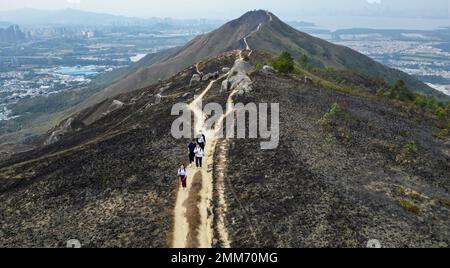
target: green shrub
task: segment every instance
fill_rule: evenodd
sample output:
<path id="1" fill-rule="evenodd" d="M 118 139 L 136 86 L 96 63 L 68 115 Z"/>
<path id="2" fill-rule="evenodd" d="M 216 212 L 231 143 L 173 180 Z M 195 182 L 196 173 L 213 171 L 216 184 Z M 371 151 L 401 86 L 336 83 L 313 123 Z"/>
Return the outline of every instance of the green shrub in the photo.
<path id="1" fill-rule="evenodd" d="M 408 197 L 417 201 L 419 201 L 423 200 L 422 195 L 412 190 L 408 190 L 401 186 L 395 186 L 394 191 L 397 195 Z"/>
<path id="2" fill-rule="evenodd" d="M 302 55 L 299 59 L 299 63 L 302 68 L 308 68 L 309 64 L 309 59 L 307 55 L 306 54 L 302 54 Z"/>
<path id="3" fill-rule="evenodd" d="M 418 207 L 412 203 L 406 200 L 400 200 L 399 202 L 400 206 L 401 206 L 406 210 L 416 215 L 420 213 L 420 211 L 419 207 Z"/>
<path id="4" fill-rule="evenodd" d="M 401 148 L 399 153 L 396 156 L 395 161 L 400 164 L 410 164 L 414 162 L 413 156 L 419 151 L 415 142 L 410 142 L 405 144 L 401 147 Z"/>
<path id="5" fill-rule="evenodd" d="M 276 57 L 269 61 L 269 64 L 281 73 L 292 73 L 294 70 L 294 60 L 290 53 L 285 51 L 281 53 L 278 57 Z"/>
<path id="6" fill-rule="evenodd" d="M 407 153 L 412 154 L 417 152 L 417 147 L 415 142 L 414 141 L 403 145 L 403 148 Z"/>
<path id="7" fill-rule="evenodd" d="M 449 198 L 443 197 L 445 198 L 440 198 L 439 202 L 443 205 L 447 207 L 450 207 L 450 198 Z"/>
<path id="8" fill-rule="evenodd" d="M 332 119 L 338 115 L 341 111 L 341 108 L 337 102 L 334 102 L 331 106 L 329 111 L 323 115 L 323 116 L 319 121 L 320 124 L 325 125 L 329 125 L 332 121 Z"/>
<path id="9" fill-rule="evenodd" d="M 405 196 L 406 194 L 406 189 L 400 186 L 395 186 L 394 191 L 397 195 Z"/>
<path id="10" fill-rule="evenodd" d="M 437 139 L 441 140 L 445 140 L 449 135 L 450 137 L 450 130 L 448 128 L 444 128 L 446 129 L 443 129 L 439 131 L 438 132 L 433 134 L 433 136 Z"/>
<path id="11" fill-rule="evenodd" d="M 408 89 L 404 81 L 403 80 L 399 80 L 391 86 L 389 90 L 388 95 L 390 98 L 394 98 L 403 101 L 413 101 L 415 97 L 413 93 Z"/>

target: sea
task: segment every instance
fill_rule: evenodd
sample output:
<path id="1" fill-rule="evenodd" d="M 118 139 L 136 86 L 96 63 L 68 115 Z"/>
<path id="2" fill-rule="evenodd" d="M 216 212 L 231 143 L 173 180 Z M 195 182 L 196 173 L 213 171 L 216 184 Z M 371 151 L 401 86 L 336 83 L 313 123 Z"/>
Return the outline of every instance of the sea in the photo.
<path id="1" fill-rule="evenodd" d="M 383 29 L 419 30 L 433 30 L 445 28 L 450 28 L 450 18 L 435 19 L 425 18 L 378 17 L 362 16 L 314 16 L 306 17 L 302 16 L 302 20 L 316 24 L 316 28 L 325 29 L 333 31 L 341 29 L 360 28 Z"/>

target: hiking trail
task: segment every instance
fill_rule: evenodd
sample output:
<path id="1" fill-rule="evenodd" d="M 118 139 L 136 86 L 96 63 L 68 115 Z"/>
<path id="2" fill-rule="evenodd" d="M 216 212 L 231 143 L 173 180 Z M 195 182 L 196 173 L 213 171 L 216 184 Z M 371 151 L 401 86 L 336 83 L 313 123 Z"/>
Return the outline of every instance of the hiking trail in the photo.
<path id="1" fill-rule="evenodd" d="M 205 155 L 203 159 L 203 169 L 197 169 L 194 165 L 188 169 L 187 191 L 179 187 L 175 206 L 174 219 L 174 229 L 172 247 L 177 248 L 195 247 L 198 248 L 211 248 L 213 243 L 213 238 L 214 234 L 213 227 L 213 223 L 214 217 L 212 204 L 213 194 L 213 173 L 215 149 L 217 142 L 215 130 L 205 130 L 204 120 L 206 116 L 203 112 L 202 107 L 198 104 L 211 89 L 217 81 L 222 80 L 228 73 L 215 80 L 211 81 L 204 91 L 188 106 L 196 118 L 194 128 L 194 133 L 198 133 L 202 129 L 206 137 Z M 195 181 L 200 179 L 201 189 L 193 188 L 193 184 L 198 182 Z M 196 199 L 200 199 L 196 207 L 191 205 Z M 224 227 L 219 227 L 219 233 L 225 234 Z M 223 241 L 224 247 L 229 247 L 229 241 Z M 198 196 L 192 195 L 191 191 L 198 191 Z M 224 196 L 220 197 L 220 203 L 224 203 Z M 198 226 L 192 226 L 189 222 L 198 223 Z M 198 216 L 197 220 L 190 219 Z M 229 237 L 227 234 L 222 236 Z"/>
<path id="2" fill-rule="evenodd" d="M 203 168 L 198 170 L 194 164 L 187 169 L 188 173 L 187 186 L 186 190 L 179 186 L 174 212 L 174 225 L 172 247 L 177 248 L 210 248 L 213 246 L 214 232 L 214 210 L 213 206 L 214 184 L 215 182 L 218 196 L 217 219 L 217 230 L 222 247 L 227 248 L 231 247 L 231 244 L 225 222 L 225 216 L 228 209 L 225 198 L 225 181 L 224 174 L 227 161 L 226 157 L 229 146 L 226 139 L 218 140 L 215 129 L 206 129 L 205 124 L 206 114 L 203 113 L 203 108 L 199 104 L 212 88 L 216 82 L 220 81 L 230 74 L 228 73 L 210 82 L 200 95 L 196 97 L 189 107 L 195 117 L 194 124 L 194 133 L 197 134 L 201 129 L 206 137 L 205 155 L 203 159 Z M 227 99 L 227 110 L 233 102 L 233 96 L 237 93 L 238 88 L 231 91 Z M 214 163 L 218 164 L 216 178 L 213 178 Z M 244 61 L 241 49 L 238 58 L 235 62 Z M 219 120 L 219 124 L 222 124 L 228 114 L 224 114 Z M 218 159 L 214 159 L 217 147 L 219 154 Z M 196 63 L 196 69 L 197 73 L 201 73 L 198 67 Z M 261 24 L 254 32 L 259 31 Z"/>

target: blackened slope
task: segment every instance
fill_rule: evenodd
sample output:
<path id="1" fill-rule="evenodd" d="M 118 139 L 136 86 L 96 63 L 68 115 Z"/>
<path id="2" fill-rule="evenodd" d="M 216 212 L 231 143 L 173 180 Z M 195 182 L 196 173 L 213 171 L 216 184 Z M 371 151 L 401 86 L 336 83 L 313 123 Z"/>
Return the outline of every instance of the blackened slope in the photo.
<path id="1" fill-rule="evenodd" d="M 172 105 L 182 102 L 187 103 L 192 101 L 196 89 L 205 88 L 207 82 L 189 89 L 189 80 L 195 72 L 195 66 L 182 71 L 170 79 L 147 88 L 115 97 L 126 105 L 95 122 L 76 131 L 65 134 L 59 142 L 22 154 L 15 155 L 6 162 L 0 163 L 0 209 L 2 217 L 0 224 L 0 247 L 63 247 L 68 239 L 79 239 L 84 247 L 168 247 L 170 240 L 172 212 L 177 184 L 176 171 L 178 166 L 186 160 L 184 141 L 171 138 L 171 124 L 176 117 L 171 116 Z M 219 70 L 223 67 L 230 67 L 236 56 L 232 54 L 199 64 L 202 70 Z M 161 87 L 172 85 L 162 93 L 165 97 L 159 104 L 155 103 L 155 96 Z M 89 115 L 89 109 L 80 113 L 81 117 Z M 214 88 L 215 95 L 219 93 L 219 88 Z"/>
<path id="2" fill-rule="evenodd" d="M 439 130 L 436 126 L 436 120 L 409 109 L 397 108 L 376 97 L 362 97 L 320 88 L 293 78 L 259 73 L 253 76 L 255 92 L 250 95 L 237 97 L 234 102 L 254 103 L 274 102 L 280 104 L 280 146 L 275 150 L 262 151 L 258 140 L 235 139 L 229 150 L 226 190 L 228 205 L 227 225 L 233 247 L 251 247 L 257 245 L 264 247 L 365 247 L 369 239 L 379 239 L 384 247 L 447 247 L 450 243 L 448 235 L 449 224 L 448 219 L 449 207 L 444 202 L 450 200 L 450 183 L 447 176 L 450 166 L 450 141 L 444 142 L 432 137 Z M 338 103 L 341 111 L 330 117 L 330 122 L 322 120 L 334 102 Z M 417 145 L 417 150 L 403 159 L 404 145 L 413 142 Z"/>
<path id="3" fill-rule="evenodd" d="M 289 51 L 295 58 L 299 58 L 303 54 L 308 55 L 314 65 L 322 67 L 329 67 L 341 70 L 352 70 L 376 79 L 383 79 L 390 83 L 394 82 L 401 79 L 405 81 L 409 88 L 415 92 L 437 97 L 443 100 L 449 99 L 449 97 L 442 93 L 431 88 L 417 79 L 401 71 L 387 67 L 358 52 L 346 47 L 333 44 L 299 31 L 284 23 L 274 15 L 269 13 L 273 19 L 270 23 L 263 24 L 260 31 L 249 37 L 248 41 L 253 49 L 265 50 L 278 55 L 282 51 Z"/>

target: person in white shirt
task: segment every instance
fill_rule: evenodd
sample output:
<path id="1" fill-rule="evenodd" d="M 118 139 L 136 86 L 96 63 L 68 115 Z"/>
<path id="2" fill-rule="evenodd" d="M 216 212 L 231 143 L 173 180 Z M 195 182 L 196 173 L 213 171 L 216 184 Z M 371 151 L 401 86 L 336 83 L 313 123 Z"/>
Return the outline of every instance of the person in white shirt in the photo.
<path id="1" fill-rule="evenodd" d="M 182 186 L 185 191 L 187 187 L 187 178 L 188 174 L 184 164 L 182 164 L 180 168 L 178 170 L 178 175 L 182 183 Z"/>
<path id="2" fill-rule="evenodd" d="M 202 168 L 202 160 L 204 156 L 204 151 L 198 143 L 197 146 L 194 151 L 196 158 L 196 164 L 197 168 Z"/>

